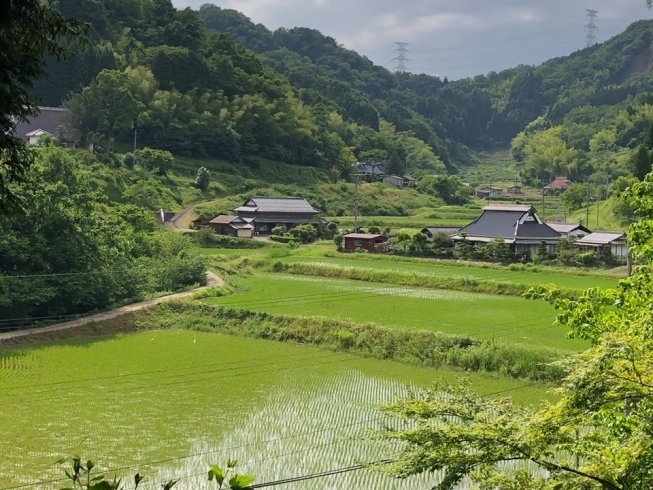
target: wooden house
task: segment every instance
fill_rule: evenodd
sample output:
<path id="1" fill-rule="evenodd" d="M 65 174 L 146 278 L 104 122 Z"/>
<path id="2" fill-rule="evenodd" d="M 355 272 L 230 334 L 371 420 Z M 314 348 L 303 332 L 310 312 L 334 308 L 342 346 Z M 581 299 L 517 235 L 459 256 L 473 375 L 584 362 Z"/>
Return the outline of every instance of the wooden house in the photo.
<path id="1" fill-rule="evenodd" d="M 248 221 L 237 216 L 224 215 L 220 215 L 209 221 L 208 226 L 217 233 L 223 235 L 244 238 L 251 238 L 253 233 L 254 226 Z"/>
<path id="2" fill-rule="evenodd" d="M 387 252 L 387 245 L 388 237 L 380 234 L 370 234 L 352 233 L 344 236 L 344 250 L 352 252 L 361 249 L 366 250 L 371 253 L 380 253 Z"/>
<path id="3" fill-rule="evenodd" d="M 517 195 L 522 194 L 522 187 L 519 185 L 513 185 L 507 188 L 507 193 L 513 195 Z"/>
<path id="4" fill-rule="evenodd" d="M 484 187 L 476 189 L 475 194 L 478 198 L 485 199 L 499 198 L 503 197 L 503 191 L 501 188 L 493 187 Z"/>
<path id="5" fill-rule="evenodd" d="M 321 211 L 313 207 L 304 198 L 288 197 L 252 197 L 246 201 L 243 205 L 233 210 L 238 217 L 247 221 L 254 226 L 254 235 L 269 235 L 274 227 L 281 227 L 287 230 L 296 226 L 299 224 L 311 222 Z"/>
<path id="6" fill-rule="evenodd" d="M 511 250 L 518 254 L 525 254 L 536 255 L 541 242 L 546 242 L 548 253 L 554 253 L 557 242 L 561 237 L 559 233 L 542 221 L 537 214 L 535 208 L 531 206 L 503 205 L 484 206 L 481 216 L 473 222 L 460 230 L 457 234 L 452 237 L 455 242 L 467 241 L 475 245 L 483 245 L 495 239 L 501 239 L 510 246 Z"/>

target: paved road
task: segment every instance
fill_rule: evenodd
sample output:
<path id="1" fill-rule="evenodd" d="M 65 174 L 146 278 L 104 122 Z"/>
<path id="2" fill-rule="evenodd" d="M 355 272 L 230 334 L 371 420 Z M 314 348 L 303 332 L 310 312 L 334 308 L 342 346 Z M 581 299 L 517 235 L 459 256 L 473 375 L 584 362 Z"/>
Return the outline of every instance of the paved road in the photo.
<path id="1" fill-rule="evenodd" d="M 110 311 L 89 316 L 72 321 L 51 325 L 44 327 L 20 330 L 10 332 L 0 333 L 0 341 L 24 336 L 32 334 L 64 330 L 94 322 L 112 319 L 127 313 L 140 310 L 163 302 L 182 298 L 190 296 L 196 292 L 214 286 L 224 286 L 224 280 L 212 272 L 207 272 L 207 285 L 193 290 L 174 294 L 154 299 L 128 305 Z"/>
<path id="2" fill-rule="evenodd" d="M 194 206 L 185 207 L 181 212 L 177 214 L 167 222 L 167 225 L 171 227 L 174 230 L 178 232 L 192 232 L 197 231 L 193 229 L 185 228 L 180 226 L 179 222 L 186 217 L 189 213 L 193 211 Z"/>

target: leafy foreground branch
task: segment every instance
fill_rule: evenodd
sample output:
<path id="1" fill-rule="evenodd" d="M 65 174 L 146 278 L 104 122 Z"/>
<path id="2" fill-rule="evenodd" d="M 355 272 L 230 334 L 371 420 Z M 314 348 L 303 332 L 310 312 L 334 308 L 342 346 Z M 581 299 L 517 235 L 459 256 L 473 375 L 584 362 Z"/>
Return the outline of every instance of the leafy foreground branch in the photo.
<path id="1" fill-rule="evenodd" d="M 630 230 L 631 253 L 645 265 L 637 269 L 632 277 L 622 281 L 616 290 L 589 289 L 576 300 L 563 299 L 554 288 L 538 287 L 529 292 L 530 297 L 548 300 L 559 310 L 558 323 L 570 327 L 572 337 L 590 339 L 593 345 L 587 351 L 555 363 L 568 373 L 558 389 L 560 401 L 535 410 L 518 407 L 508 399 L 485 400 L 475 395 L 465 387 L 449 387 L 400 399 L 382 409 L 400 421 L 400 429 L 393 428 L 382 432 L 379 437 L 402 445 L 395 462 L 388 471 L 400 478 L 426 472 L 442 471 L 444 476 L 434 488 L 439 490 L 452 489 L 463 480 L 473 481 L 478 489 L 575 490 L 635 490 L 653 488 L 653 404 L 653 275 L 651 247 L 653 240 L 653 202 L 650 198 L 653 177 L 650 173 L 646 181 L 634 186 L 630 195 L 643 219 Z"/>
<path id="2" fill-rule="evenodd" d="M 85 464 L 79 456 L 75 456 L 69 459 L 65 458 L 59 461 L 60 465 L 69 461 L 71 469 L 65 471 L 66 477 L 73 485 L 61 490 L 128 490 L 127 484 L 115 476 L 111 479 L 107 479 L 104 474 L 94 474 L 95 464 L 89 459 Z M 256 480 L 252 477 L 235 473 L 237 461 L 229 459 L 225 470 L 217 465 L 211 465 L 208 474 L 208 480 L 217 482 L 218 490 L 245 490 Z M 139 486 L 146 478 L 137 473 L 133 479 L 133 490 L 137 490 Z M 163 490 L 171 490 L 179 480 L 170 480 L 160 485 Z"/>

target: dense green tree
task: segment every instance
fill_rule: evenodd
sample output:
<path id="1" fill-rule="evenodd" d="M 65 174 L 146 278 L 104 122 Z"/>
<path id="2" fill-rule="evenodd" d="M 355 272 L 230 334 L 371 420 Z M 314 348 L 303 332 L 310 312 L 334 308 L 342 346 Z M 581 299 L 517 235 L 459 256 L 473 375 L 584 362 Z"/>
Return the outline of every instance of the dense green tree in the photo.
<path id="1" fill-rule="evenodd" d="M 194 184 L 197 188 L 203 191 L 207 191 L 210 184 L 211 177 L 210 172 L 204 167 L 199 167 L 197 173 Z"/>
<path id="2" fill-rule="evenodd" d="M 580 209 L 583 205 L 587 203 L 588 193 L 587 185 L 580 183 L 574 183 L 565 190 L 560 199 L 564 207 L 570 212 Z"/>
<path id="3" fill-rule="evenodd" d="M 636 153 L 633 154 L 631 159 L 633 171 L 634 174 L 641 182 L 651 170 L 651 154 L 646 145 L 642 143 L 639 147 Z"/>
<path id="4" fill-rule="evenodd" d="M 163 150 L 154 149 L 146 147 L 145 148 L 138 150 L 136 154 L 136 160 L 144 170 L 149 171 L 153 171 L 160 175 L 164 175 L 169 171 L 170 171 L 174 164 L 174 158 L 170 152 Z"/>
<path id="5" fill-rule="evenodd" d="M 32 159 L 23 141 L 14 134 L 16 120 L 25 120 L 37 113 L 37 101 L 29 92 L 35 81 L 45 75 L 44 55 L 49 55 L 58 60 L 70 53 L 65 43 L 66 39 L 83 42 L 86 25 L 78 20 L 67 19 L 47 5 L 37 0 L 7 0 L 0 3 L 0 84 L 0 173 L 0 207 L 6 206 L 11 194 L 8 187 L 11 182 L 21 180 L 26 174 Z"/>
<path id="6" fill-rule="evenodd" d="M 72 154 L 60 148 L 37 149 L 37 158 L 24 183 L 12 184 L 12 190 L 23 212 L 0 216 L 0 317 L 5 319 L 77 314 L 111 306 L 118 302 L 138 298 L 144 294 L 161 290 L 173 290 L 205 280 L 203 262 L 197 258 L 183 255 L 183 249 L 189 246 L 185 237 L 158 233 L 152 212 L 146 209 L 129 206 L 108 206 L 96 190 L 89 173 L 77 162 Z"/>

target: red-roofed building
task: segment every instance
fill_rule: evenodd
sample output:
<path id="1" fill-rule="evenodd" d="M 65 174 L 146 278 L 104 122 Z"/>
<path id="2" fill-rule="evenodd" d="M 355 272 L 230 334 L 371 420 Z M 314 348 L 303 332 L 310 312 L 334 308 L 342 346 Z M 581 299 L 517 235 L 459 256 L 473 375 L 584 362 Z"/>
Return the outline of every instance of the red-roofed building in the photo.
<path id="1" fill-rule="evenodd" d="M 564 192 L 568 187 L 572 185 L 573 182 L 566 177 L 556 177 L 551 183 L 544 187 L 544 189 L 550 192 Z"/>

